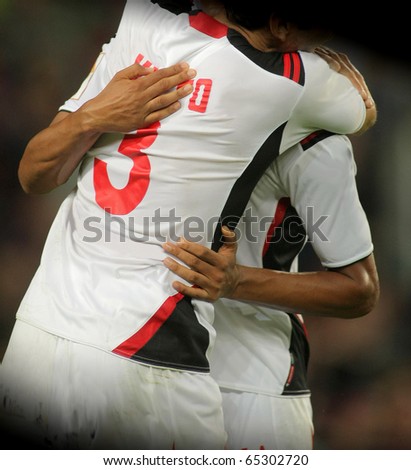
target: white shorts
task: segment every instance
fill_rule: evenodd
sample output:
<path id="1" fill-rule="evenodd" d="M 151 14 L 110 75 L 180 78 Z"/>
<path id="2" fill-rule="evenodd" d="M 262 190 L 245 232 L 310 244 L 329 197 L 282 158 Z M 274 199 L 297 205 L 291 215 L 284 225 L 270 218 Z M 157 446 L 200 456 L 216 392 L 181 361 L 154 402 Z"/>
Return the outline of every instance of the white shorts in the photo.
<path id="1" fill-rule="evenodd" d="M 313 446 L 313 432 L 312 409 L 310 397 L 275 397 L 259 394 L 222 389 L 224 417 L 226 430 L 228 434 L 227 448 L 233 450 L 245 449 L 254 450 L 262 449 L 271 450 L 311 450 Z"/>
<path id="2" fill-rule="evenodd" d="M 224 430 L 220 391 L 213 379 L 207 374 L 185 372 L 152 367 L 140 364 L 85 345 L 76 343 L 50 334 L 21 321 L 17 321 L 0 370 L 0 399 L 2 414 L 0 421 L 12 432 L 42 448 L 78 449 L 224 449 L 226 442 L 226 434 Z"/>

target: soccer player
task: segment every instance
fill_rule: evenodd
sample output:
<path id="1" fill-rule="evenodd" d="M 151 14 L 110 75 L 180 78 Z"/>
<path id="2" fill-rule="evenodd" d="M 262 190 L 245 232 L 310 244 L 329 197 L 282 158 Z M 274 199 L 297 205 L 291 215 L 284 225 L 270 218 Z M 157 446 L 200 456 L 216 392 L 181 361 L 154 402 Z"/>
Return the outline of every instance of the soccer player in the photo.
<path id="1" fill-rule="evenodd" d="M 313 134 L 277 158 L 258 183 L 237 226 L 238 250 L 233 232 L 225 231 L 228 242 L 217 253 L 184 240 L 176 246 L 168 243 L 164 248 L 194 270 L 189 270 L 172 259 L 164 260 L 171 270 L 195 286 L 187 286 L 180 282 L 174 283 L 174 287 L 185 295 L 214 302 L 216 341 L 211 358 L 211 372 L 221 388 L 229 449 L 312 449 L 314 429 L 307 374 L 309 347 L 302 314 L 354 318 L 369 313 L 377 303 L 379 288 L 378 277 L 373 255 L 373 244 L 367 219 L 359 200 L 355 179 L 356 169 L 350 142 L 347 137 L 334 135 L 323 131 Z M 298 255 L 307 241 L 307 236 L 326 271 L 322 272 L 298 273 Z"/>
<path id="2" fill-rule="evenodd" d="M 300 30 L 294 23 L 284 23 L 263 9 L 266 25 L 258 22 L 247 29 L 226 18 L 222 9 L 213 10 L 217 19 L 203 11 L 176 16 L 147 0 L 128 0 L 116 37 L 104 47 L 93 71 L 75 96 L 65 103 L 51 125 L 29 141 L 18 171 L 22 186 L 29 192 L 47 192 L 65 182 L 80 163 L 77 186 L 63 203 L 50 230 L 38 270 L 22 302 L 1 369 L 1 398 L 6 414 L 18 420 L 44 444 L 57 448 L 223 449 L 226 441 L 219 388 L 209 373 L 209 356 L 215 339 L 212 305 L 185 297 L 170 286 L 178 278 L 163 265 L 163 241 L 195 233 L 205 246 L 211 246 L 215 217 L 241 214 L 255 185 L 274 158 L 316 128 L 327 127 L 334 132 L 353 133 L 368 125 L 370 116 L 358 91 L 342 76 L 334 72 L 319 56 L 306 52 L 285 54 L 281 51 L 315 45 L 323 36 L 317 28 Z M 178 62 L 189 62 L 198 74 L 182 69 L 181 73 L 191 74 L 185 91 L 193 89 L 192 95 L 181 100 L 181 109 L 162 120 L 144 126 L 135 116 L 134 92 L 140 81 L 143 87 L 152 76 L 136 78 L 135 69 L 124 68 L 134 63 L 159 69 Z"/>

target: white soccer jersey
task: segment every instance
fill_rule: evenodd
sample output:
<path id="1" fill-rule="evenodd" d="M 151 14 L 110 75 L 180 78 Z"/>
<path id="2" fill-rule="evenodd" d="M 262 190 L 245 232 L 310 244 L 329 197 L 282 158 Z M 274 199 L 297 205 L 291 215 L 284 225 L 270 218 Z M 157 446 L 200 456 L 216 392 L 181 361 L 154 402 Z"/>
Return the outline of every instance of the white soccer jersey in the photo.
<path id="1" fill-rule="evenodd" d="M 368 221 L 359 200 L 355 180 L 356 168 L 349 139 L 344 136 L 330 136 L 325 131 L 314 134 L 282 155 L 272 164 L 255 189 L 244 214 L 237 226 L 239 237 L 237 260 L 239 264 L 286 271 L 297 271 L 297 256 L 305 244 L 308 235 L 315 251 L 324 267 L 333 268 L 345 266 L 362 259 L 372 253 L 373 247 Z M 308 345 L 301 316 L 259 306 L 226 299 L 222 299 L 215 303 L 215 326 L 217 333 L 216 343 L 211 357 L 211 373 L 222 388 L 263 394 L 273 396 L 308 395 L 306 372 L 308 357 Z"/>
<path id="2" fill-rule="evenodd" d="M 312 130 L 326 126 L 337 133 L 353 132 L 361 126 L 366 114 L 362 99 L 346 78 L 332 71 L 321 58 L 307 53 L 293 54 L 263 53 L 254 49 L 238 34 L 201 12 L 176 16 L 146 0 L 129 0 L 127 4 L 116 37 L 106 45 L 93 71 L 75 96 L 64 104 L 61 110 L 74 111 L 102 90 L 117 72 L 135 62 L 163 68 L 179 61 L 186 61 L 197 70 L 193 94 L 182 102 L 182 109 L 162 122 L 126 135 L 110 134 L 102 136 L 84 158 L 80 168 L 77 187 L 63 203 L 50 231 L 39 268 L 18 312 L 19 318 L 55 334 L 138 361 L 159 366 L 203 372 L 209 371 L 207 355 L 214 338 L 212 305 L 197 302 L 194 316 L 192 302 L 174 291 L 170 285 L 175 277 L 163 265 L 162 242 L 183 235 L 211 247 L 218 220 L 236 217 L 242 213 L 255 184 L 273 159 Z"/>

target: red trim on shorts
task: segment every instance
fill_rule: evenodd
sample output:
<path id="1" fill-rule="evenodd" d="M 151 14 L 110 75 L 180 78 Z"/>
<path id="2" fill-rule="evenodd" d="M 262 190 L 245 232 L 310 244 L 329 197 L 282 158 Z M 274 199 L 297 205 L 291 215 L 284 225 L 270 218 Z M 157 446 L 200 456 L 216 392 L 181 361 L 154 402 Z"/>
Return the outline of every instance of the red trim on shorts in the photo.
<path id="1" fill-rule="evenodd" d="M 291 59 L 290 54 L 286 54 L 283 56 L 284 64 L 284 70 L 283 74 L 286 78 L 290 78 L 291 74 Z"/>
<path id="2" fill-rule="evenodd" d="M 301 71 L 301 60 L 299 54 L 295 53 L 292 53 L 292 55 L 294 66 L 294 72 L 292 78 L 292 80 L 298 83 L 300 81 Z"/>
<path id="3" fill-rule="evenodd" d="M 168 297 L 165 301 L 149 320 L 145 324 L 142 328 L 138 330 L 135 334 L 115 348 L 112 352 L 128 358 L 131 357 L 147 344 L 171 315 L 175 308 L 177 303 L 183 298 L 183 294 L 177 292 L 175 295 Z"/>

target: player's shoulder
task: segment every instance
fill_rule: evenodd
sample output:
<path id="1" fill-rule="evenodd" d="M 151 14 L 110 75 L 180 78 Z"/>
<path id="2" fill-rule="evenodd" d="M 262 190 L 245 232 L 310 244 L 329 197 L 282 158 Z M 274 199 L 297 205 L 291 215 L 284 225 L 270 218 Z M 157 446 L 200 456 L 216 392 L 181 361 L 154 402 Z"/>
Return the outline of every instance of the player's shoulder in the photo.
<path id="1" fill-rule="evenodd" d="M 171 12 L 165 8 L 163 8 L 155 2 L 153 2 L 150 0 L 127 0 L 124 10 L 123 15 L 123 21 L 145 21 L 151 17 L 160 18 L 164 18 L 171 17 L 176 16 Z"/>
<path id="2" fill-rule="evenodd" d="M 354 163 L 354 159 L 352 145 L 350 140 L 347 136 L 333 133 L 325 130 L 321 130 L 312 133 L 285 152 L 280 155 L 273 166 L 272 171 L 275 171 L 280 178 L 285 178 L 291 174 L 301 174 L 310 168 L 310 174 L 322 173 L 324 167 L 329 172 L 337 174 L 348 170 Z"/>
<path id="3" fill-rule="evenodd" d="M 299 55 L 301 63 L 308 78 L 311 78 L 323 76 L 332 76 L 337 73 L 332 70 L 327 62 L 317 54 L 314 52 L 303 51 L 299 51 Z"/>

